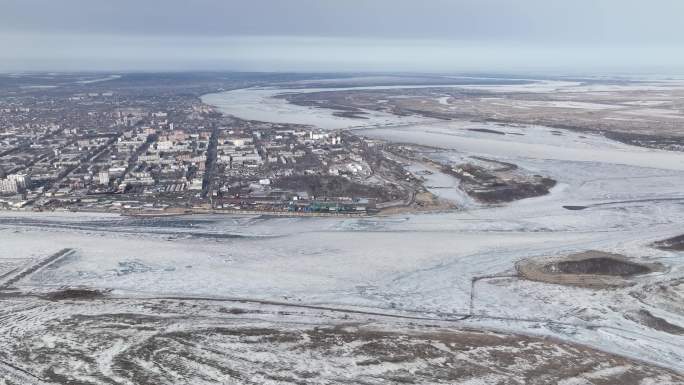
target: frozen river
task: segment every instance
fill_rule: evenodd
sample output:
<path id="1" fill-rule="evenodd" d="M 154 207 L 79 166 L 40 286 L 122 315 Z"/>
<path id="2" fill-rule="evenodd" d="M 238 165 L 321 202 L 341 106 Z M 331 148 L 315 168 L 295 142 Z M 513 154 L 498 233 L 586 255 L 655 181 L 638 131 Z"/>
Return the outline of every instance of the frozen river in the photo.
<path id="1" fill-rule="evenodd" d="M 222 113 L 239 117 L 243 119 L 280 123 L 308 125 L 330 130 L 339 129 L 394 125 L 407 122 L 426 122 L 431 120 L 421 117 L 401 117 L 391 114 L 367 110 L 367 119 L 357 119 L 333 115 L 334 110 L 295 105 L 289 103 L 284 99 L 275 96 L 306 91 L 299 89 L 265 88 L 248 88 L 212 94 L 207 94 L 202 97 L 203 102 L 217 107 Z M 325 88 L 323 89 L 308 89 L 307 92 L 348 90 L 351 88 Z M 385 89 L 393 87 L 363 87 L 354 89 Z"/>

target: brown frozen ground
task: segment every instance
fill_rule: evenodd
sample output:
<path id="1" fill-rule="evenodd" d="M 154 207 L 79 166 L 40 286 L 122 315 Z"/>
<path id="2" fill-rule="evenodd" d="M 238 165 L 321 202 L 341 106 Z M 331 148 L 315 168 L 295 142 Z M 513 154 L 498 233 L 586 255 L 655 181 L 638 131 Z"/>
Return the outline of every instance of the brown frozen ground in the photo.
<path id="1" fill-rule="evenodd" d="M 47 300 L 34 297 L 5 298 L 0 314 L 0 384 L 217 384 L 501 384 L 553 384 L 562 382 L 588 384 L 684 384 L 684 376 L 667 370 L 577 345 L 545 339 L 491 332 L 456 329 L 438 321 L 403 320 L 348 313 L 337 313 L 293 307 L 201 300 L 157 299 L 117 299 L 73 291 L 49 296 Z"/>
<path id="2" fill-rule="evenodd" d="M 649 273 L 655 271 L 662 271 L 664 267 L 658 264 L 643 264 L 632 261 L 622 255 L 593 250 L 574 254 L 563 257 L 543 258 L 534 258 L 521 261 L 516 264 L 516 270 L 521 277 L 534 281 L 558 284 L 594 288 L 598 289 L 605 288 L 631 286 L 634 282 L 631 277 Z"/>
<path id="3" fill-rule="evenodd" d="M 662 331 L 671 334 L 680 335 L 684 335 L 684 327 L 670 323 L 670 322 L 660 317 L 658 317 L 646 310 L 642 309 L 637 312 L 635 312 L 625 315 L 625 318 L 632 320 L 659 331 Z"/>
<path id="4" fill-rule="evenodd" d="M 675 237 L 674 237 L 660 241 L 654 243 L 653 246 L 662 250 L 679 251 L 684 251 L 684 235 L 680 235 Z"/>

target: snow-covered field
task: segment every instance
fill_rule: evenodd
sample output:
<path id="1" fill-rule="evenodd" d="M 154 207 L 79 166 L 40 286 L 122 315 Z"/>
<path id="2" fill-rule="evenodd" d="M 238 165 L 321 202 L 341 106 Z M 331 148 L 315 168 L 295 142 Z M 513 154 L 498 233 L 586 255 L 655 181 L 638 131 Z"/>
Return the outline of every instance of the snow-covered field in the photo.
<path id="1" fill-rule="evenodd" d="M 684 233 L 684 153 L 645 149 L 614 142 L 599 136 L 535 126 L 505 126 L 463 122 L 435 123 L 394 117 L 390 120 L 378 120 L 378 124 L 403 124 L 399 127 L 368 128 L 358 131 L 361 135 L 443 148 L 454 157 L 478 155 L 513 163 L 534 173 L 552 177 L 559 182 L 549 195 L 498 206 L 467 205 L 466 210 L 363 218 L 271 218 L 252 216 L 202 216 L 140 219 L 98 214 L 0 212 L 0 261 L 35 258 L 50 255 L 66 247 L 76 252 L 26 277 L 15 285 L 21 291 L 43 293 L 66 285 L 113 290 L 112 295 L 138 298 L 166 296 L 264 300 L 452 320 L 450 326 L 488 329 L 557 338 L 684 372 L 684 335 L 659 330 L 635 321 L 632 315 L 644 309 L 674 325 L 684 326 L 684 253 L 654 249 L 650 243 Z M 633 277 L 633 287 L 599 290 L 530 282 L 515 277 L 514 263 L 526 258 L 563 255 L 592 249 L 620 253 L 637 261 L 660 262 L 666 271 Z M 332 117 L 329 111 L 271 104 L 273 90 L 239 90 L 225 100 L 224 112 L 245 118 L 328 125 L 333 128 L 350 127 L 344 118 Z M 437 174 L 428 182 L 443 191 L 443 198 L 464 202 L 457 183 Z M 470 128 L 487 128 L 508 133 L 503 135 L 474 131 Z M 233 104 L 233 100 L 252 100 L 249 106 Z M 585 210 L 568 210 L 562 206 L 586 206 Z"/>
<path id="2" fill-rule="evenodd" d="M 6 300 L 0 314 L 3 320 L 19 327 L 5 328 L 0 336 L 5 352 L 10 351 L 17 356 L 30 356 L 30 370 L 0 364 L 0 384 L 17 384 L 76 383 L 83 384 L 306 384 L 395 384 L 399 383 L 440 384 L 484 384 L 503 383 L 545 385 L 552 379 L 554 383 L 585 384 L 590 380 L 605 383 L 674 385 L 680 383 L 684 377 L 670 371 L 577 345 L 531 337 L 488 331 L 462 330 L 452 327 L 446 322 L 434 321 L 428 326 L 419 325 L 420 320 L 367 315 L 290 307 L 281 305 L 202 300 L 163 299 L 118 299 L 84 301 Z M 41 379 L 31 377 L 31 372 L 40 373 Z"/>

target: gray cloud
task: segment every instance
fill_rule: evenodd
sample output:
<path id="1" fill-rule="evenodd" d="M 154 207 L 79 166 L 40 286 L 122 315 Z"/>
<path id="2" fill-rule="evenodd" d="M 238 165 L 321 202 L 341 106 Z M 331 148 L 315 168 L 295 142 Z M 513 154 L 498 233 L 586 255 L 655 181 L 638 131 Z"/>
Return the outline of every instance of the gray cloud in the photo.
<path id="1" fill-rule="evenodd" d="M 684 13 L 684 2 L 677 0 L 459 0 L 215 0 L 0 0 L 0 69 L 233 69 L 258 68 L 266 70 L 292 69 L 446 70 L 558 69 L 643 68 L 676 68 L 684 64 L 680 48 L 684 43 L 684 26 L 679 20 Z"/>

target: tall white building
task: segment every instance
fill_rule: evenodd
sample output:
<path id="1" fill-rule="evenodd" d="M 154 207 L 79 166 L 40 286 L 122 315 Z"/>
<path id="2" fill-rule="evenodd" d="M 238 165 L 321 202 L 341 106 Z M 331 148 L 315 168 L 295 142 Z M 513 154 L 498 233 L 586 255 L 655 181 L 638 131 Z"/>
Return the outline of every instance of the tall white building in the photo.
<path id="1" fill-rule="evenodd" d="M 101 185 L 108 185 L 110 181 L 110 176 L 108 171 L 100 171 L 98 176 L 98 180 Z"/>
<path id="2" fill-rule="evenodd" d="M 3 193 L 15 193 L 18 191 L 18 187 L 16 181 L 12 180 L 9 179 L 9 178 L 5 178 L 0 180 L 0 192 Z"/>
<path id="3" fill-rule="evenodd" d="M 30 177 L 25 174 L 13 174 L 8 176 L 4 179 L 0 180 L 0 192 L 9 193 L 15 193 L 27 189 L 30 185 Z"/>

